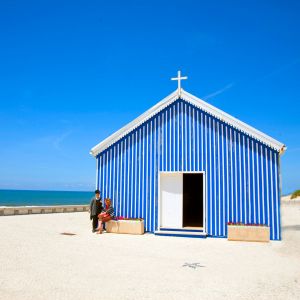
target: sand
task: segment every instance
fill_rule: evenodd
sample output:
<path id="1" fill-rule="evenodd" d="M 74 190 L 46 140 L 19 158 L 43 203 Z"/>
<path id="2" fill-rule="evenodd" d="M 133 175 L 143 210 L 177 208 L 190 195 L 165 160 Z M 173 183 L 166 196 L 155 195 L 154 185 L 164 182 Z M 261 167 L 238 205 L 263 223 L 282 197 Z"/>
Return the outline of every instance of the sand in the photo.
<path id="1" fill-rule="evenodd" d="M 300 205 L 282 205 L 283 238 L 282 242 L 258 243 L 232 242 L 218 238 L 198 239 L 155 236 L 151 234 L 140 236 L 109 234 L 97 235 L 92 233 L 88 213 L 84 212 L 78 213 L 38 215 L 10 216 L 0 217 L 1 242 L 0 247 L 0 299 L 7 299 L 131 299 L 286 299 L 300 299 Z M 62 232 L 76 233 L 72 236 L 61 234 Z"/>
<path id="2" fill-rule="evenodd" d="M 281 200 L 284 202 L 300 202 L 300 196 L 293 199 L 291 199 L 292 194 L 289 195 L 283 196 L 282 195 Z"/>

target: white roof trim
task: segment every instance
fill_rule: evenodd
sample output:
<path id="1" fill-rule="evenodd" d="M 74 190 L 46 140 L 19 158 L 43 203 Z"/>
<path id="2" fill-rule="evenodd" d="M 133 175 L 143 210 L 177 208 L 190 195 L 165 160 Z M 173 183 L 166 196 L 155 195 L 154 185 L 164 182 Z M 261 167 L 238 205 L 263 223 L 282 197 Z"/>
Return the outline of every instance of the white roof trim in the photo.
<path id="1" fill-rule="evenodd" d="M 233 117 L 221 110 L 213 106 L 181 89 L 180 97 L 178 90 L 175 91 L 152 107 L 148 110 L 119 130 L 101 142 L 91 149 L 90 153 L 95 157 L 101 152 L 116 142 L 152 117 L 158 113 L 166 107 L 175 101 L 180 98 L 188 102 L 213 116 L 228 124 L 250 136 L 273 148 L 281 153 L 285 151 L 286 148 L 284 144 L 276 140 L 252 127 L 241 121 Z"/>
<path id="2" fill-rule="evenodd" d="M 181 98 L 205 111 L 210 114 L 235 128 L 252 137 L 273 148 L 278 151 L 284 151 L 286 147 L 284 144 L 278 141 L 256 129 L 249 125 L 237 119 L 223 111 L 213 106 L 185 91 L 181 92 Z"/>

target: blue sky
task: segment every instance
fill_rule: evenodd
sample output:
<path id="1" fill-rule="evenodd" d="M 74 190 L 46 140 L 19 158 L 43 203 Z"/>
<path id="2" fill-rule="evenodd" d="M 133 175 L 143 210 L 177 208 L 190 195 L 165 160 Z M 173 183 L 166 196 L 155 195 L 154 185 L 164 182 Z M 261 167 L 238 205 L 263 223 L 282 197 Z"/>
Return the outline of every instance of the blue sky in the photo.
<path id="1" fill-rule="evenodd" d="M 95 184 L 95 161 L 89 153 L 90 148 L 149 108 L 176 89 L 176 82 L 168 80 L 179 70 L 190 78 L 182 84 L 184 89 L 282 142 L 288 146 L 288 150 L 282 157 L 282 192 L 287 193 L 300 188 L 300 123 L 299 118 L 300 80 L 300 1 L 294 1 L 71 1 L 11 1 L 0 1 L 0 188 L 68 190 L 92 190 Z"/>

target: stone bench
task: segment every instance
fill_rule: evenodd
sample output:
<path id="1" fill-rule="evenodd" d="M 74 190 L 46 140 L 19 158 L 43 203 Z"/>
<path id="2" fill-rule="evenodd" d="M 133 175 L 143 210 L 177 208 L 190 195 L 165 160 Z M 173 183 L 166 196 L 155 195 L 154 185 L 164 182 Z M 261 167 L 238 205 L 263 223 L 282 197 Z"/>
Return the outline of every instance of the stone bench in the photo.
<path id="1" fill-rule="evenodd" d="M 110 233 L 127 234 L 134 234 L 139 235 L 144 234 L 144 220 L 112 220 L 107 222 L 106 223 L 106 232 Z"/>

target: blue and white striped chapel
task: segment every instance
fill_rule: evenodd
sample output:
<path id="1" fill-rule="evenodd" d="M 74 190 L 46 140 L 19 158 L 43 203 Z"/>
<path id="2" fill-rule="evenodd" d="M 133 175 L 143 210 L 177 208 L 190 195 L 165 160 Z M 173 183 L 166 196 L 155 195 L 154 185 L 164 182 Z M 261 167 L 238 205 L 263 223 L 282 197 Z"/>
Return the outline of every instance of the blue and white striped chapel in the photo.
<path id="1" fill-rule="evenodd" d="M 270 240 L 281 240 L 280 211 L 280 156 L 286 149 L 285 145 L 185 91 L 180 87 L 180 80 L 185 78 L 178 73 L 178 89 L 131 122 L 91 149 L 91 153 L 96 159 L 96 188 L 100 189 L 103 197 L 111 197 L 117 216 L 133 218 L 143 218 L 145 222 L 145 230 L 151 232 L 166 228 L 182 229 L 187 228 L 201 228 L 206 235 L 214 237 L 227 237 L 227 222 L 250 224 L 261 224 L 270 226 Z"/>

